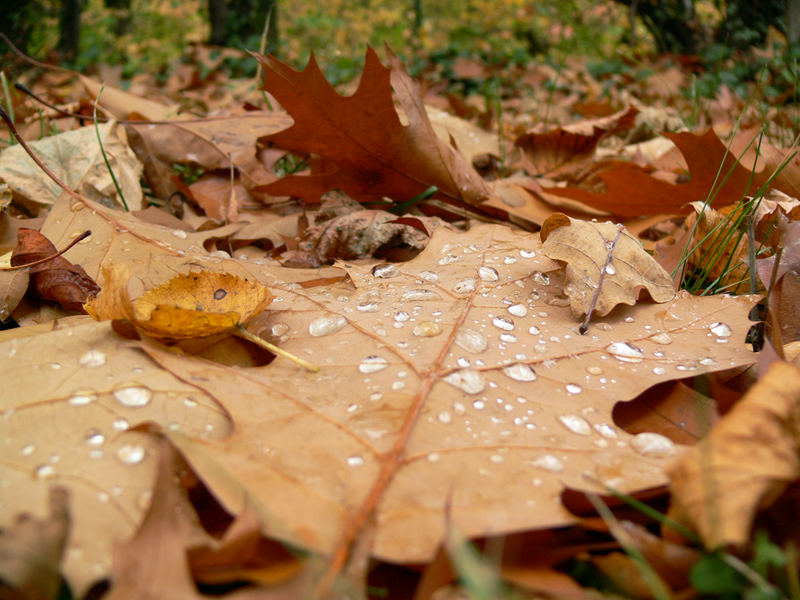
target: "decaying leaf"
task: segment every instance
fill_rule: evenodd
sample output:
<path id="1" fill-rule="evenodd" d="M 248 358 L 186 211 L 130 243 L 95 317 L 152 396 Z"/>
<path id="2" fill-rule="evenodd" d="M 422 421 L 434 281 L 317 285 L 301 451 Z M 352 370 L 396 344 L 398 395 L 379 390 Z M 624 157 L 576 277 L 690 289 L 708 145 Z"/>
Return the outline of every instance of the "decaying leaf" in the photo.
<path id="1" fill-rule="evenodd" d="M 714 428 L 709 435 L 667 469 L 671 480 L 672 500 L 669 516 L 697 532 L 708 549 L 715 549 L 728 544 L 741 547 L 748 541 L 753 520 L 759 511 L 770 506 L 800 473 L 800 455 L 797 448 L 800 435 L 800 369 L 788 363 L 778 362 L 772 366 L 737 405 Z"/>
<path id="2" fill-rule="evenodd" d="M 112 264 L 104 270 L 104 286 L 102 292 L 85 305 L 86 311 L 96 320 L 121 319 L 130 320 L 139 331 L 155 339 L 166 340 L 176 340 L 208 337 L 231 332 L 235 328 L 263 310 L 273 299 L 267 288 L 232 275 L 202 271 L 177 276 L 160 286 L 151 290 L 132 301 L 128 293 L 129 270 L 125 264 Z"/>
<path id="3" fill-rule="evenodd" d="M 674 299 L 675 293 L 670 276 L 644 249 L 639 241 L 620 226 L 610 222 L 602 223 L 582 221 L 557 213 L 546 220 L 540 232 L 543 251 L 548 257 L 566 263 L 566 278 L 564 290 L 570 301 L 570 306 L 575 316 L 581 316 L 593 311 L 600 316 L 605 316 L 619 304 L 636 304 L 641 290 L 645 289 L 656 302 L 662 303 Z"/>
<path id="4" fill-rule="evenodd" d="M 465 158 L 438 138 L 428 118 L 417 84 L 410 78 L 397 58 L 389 52 L 390 68 L 384 67 L 373 50 L 369 47 L 359 87 L 351 97 L 341 97 L 327 81 L 312 56 L 305 70 L 298 72 L 271 56 L 256 55 L 265 73 L 264 89 L 274 95 L 295 120 L 294 126 L 266 138 L 282 148 L 323 156 L 339 166 L 338 171 L 312 176 L 289 176 L 259 189 L 273 195 L 293 195 L 316 201 L 327 191 L 339 188 L 358 200 L 374 200 L 386 195 L 397 201 L 409 200 L 434 184 L 444 197 L 477 205 L 489 197 L 488 187 Z M 408 125 L 402 125 L 392 99 L 393 87 L 408 120 Z"/>
<path id="5" fill-rule="evenodd" d="M 81 265 L 73 264 L 62 256 L 57 256 L 51 260 L 31 266 L 29 270 L 30 279 L 36 294 L 42 299 L 57 302 L 66 309 L 83 312 L 83 304 L 91 297 L 98 293 L 100 288 L 86 272 Z M 34 230 L 20 228 L 18 232 L 18 244 L 13 253 L 11 260 L 13 266 L 28 264 L 57 254 L 57 249 L 45 236 Z"/>

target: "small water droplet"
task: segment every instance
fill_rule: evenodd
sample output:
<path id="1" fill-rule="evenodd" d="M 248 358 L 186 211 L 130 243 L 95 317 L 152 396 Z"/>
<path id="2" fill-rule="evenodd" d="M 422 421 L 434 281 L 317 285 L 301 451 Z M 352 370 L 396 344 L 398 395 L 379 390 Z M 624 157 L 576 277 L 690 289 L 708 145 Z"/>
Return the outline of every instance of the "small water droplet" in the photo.
<path id="1" fill-rule="evenodd" d="M 550 285 L 550 278 L 548 274 L 536 271 L 532 274 L 534 281 L 542 285 Z"/>
<path id="2" fill-rule="evenodd" d="M 665 368 L 660 366 L 657 366 L 653 368 L 653 373 L 657 375 L 662 375 L 666 373 L 666 369 Z"/>
<path id="3" fill-rule="evenodd" d="M 119 460 L 126 464 L 132 465 L 140 463 L 144 459 L 146 452 L 145 448 L 141 445 L 137 444 L 124 444 L 118 448 L 116 455 Z"/>
<path id="4" fill-rule="evenodd" d="M 499 454 L 494 454 L 489 457 L 490 462 L 491 462 L 495 464 L 499 464 L 503 463 L 503 456 Z"/>
<path id="5" fill-rule="evenodd" d="M 712 333 L 718 337 L 722 338 L 726 338 L 732 336 L 732 330 L 730 326 L 725 323 L 717 322 L 710 325 L 709 328 Z"/>
<path id="6" fill-rule="evenodd" d="M 488 282 L 499 281 L 499 276 L 498 272 L 495 268 L 488 266 L 481 266 L 478 270 L 479 277 L 483 281 Z"/>
<path id="7" fill-rule="evenodd" d="M 425 270 L 421 272 L 417 276 L 426 281 L 433 282 L 438 281 L 439 277 L 437 273 L 429 270 Z"/>
<path id="8" fill-rule="evenodd" d="M 541 333 L 540 328 L 534 325 L 529 328 L 529 333 L 533 335 L 537 335 Z"/>
<path id="9" fill-rule="evenodd" d="M 508 312 L 513 315 L 517 317 L 525 317 L 528 311 L 525 305 L 521 304 L 513 304 L 507 308 Z"/>
<path id="10" fill-rule="evenodd" d="M 514 329 L 514 321 L 508 317 L 498 316 L 493 318 L 492 322 L 494 326 L 506 331 L 510 331 Z"/>
<path id="11" fill-rule="evenodd" d="M 409 313 L 404 311 L 399 311 L 394 314 L 394 319 L 395 321 L 400 323 L 408 321 L 410 317 Z"/>
<path id="12" fill-rule="evenodd" d="M 590 435 L 592 430 L 591 425 L 582 416 L 571 414 L 563 415 L 558 417 L 559 421 L 569 430 L 579 435 Z"/>
<path id="13" fill-rule="evenodd" d="M 147 406 L 152 398 L 152 391 L 144 386 L 134 385 L 129 385 L 114 390 L 113 394 L 116 400 L 123 406 L 131 408 L 137 408 Z"/>
<path id="14" fill-rule="evenodd" d="M 384 395 L 380 392 L 372 392 L 374 393 L 370 394 L 369 399 L 372 401 L 378 401 L 382 399 Z"/>
<path id="15" fill-rule="evenodd" d="M 560 472 L 564 470 L 563 462 L 555 456 L 550 454 L 545 454 L 531 461 L 531 464 L 536 467 L 553 472 Z"/>
<path id="16" fill-rule="evenodd" d="M 463 369 L 455 371 L 444 377 L 444 381 L 464 391 L 469 394 L 476 394 L 482 392 L 485 388 L 485 378 L 480 372 L 469 369 Z"/>
<path id="17" fill-rule="evenodd" d="M 54 370 L 59 370 L 63 367 L 62 366 L 61 364 L 57 362 L 54 362 L 49 364 L 50 368 Z"/>
<path id="18" fill-rule="evenodd" d="M 612 276 L 616 274 L 616 272 L 615 268 L 611 262 L 610 262 L 606 265 L 605 269 L 605 273 Z"/>
<path id="19" fill-rule="evenodd" d="M 520 255 L 524 258 L 532 258 L 536 256 L 536 254 L 534 250 L 520 250 Z"/>
<path id="20" fill-rule="evenodd" d="M 438 264 L 441 265 L 448 265 L 456 262 L 460 260 L 458 256 L 450 254 L 439 259 Z"/>
<path id="21" fill-rule="evenodd" d="M 119 431 L 126 431 L 129 427 L 129 423 L 126 419 L 122 418 L 113 421 L 112 426 L 114 430 Z"/>
<path id="22" fill-rule="evenodd" d="M 441 299 L 441 297 L 436 293 L 430 290 L 420 288 L 418 289 L 412 289 L 407 291 L 402 294 L 401 299 L 405 301 L 431 301 Z"/>
<path id="23" fill-rule="evenodd" d="M 67 401 L 69 405 L 74 406 L 81 406 L 86 405 L 96 400 L 96 395 L 91 392 L 77 392 L 69 397 Z"/>
<path id="24" fill-rule="evenodd" d="M 106 355 L 102 351 L 93 349 L 86 352 L 79 358 L 79 364 L 82 366 L 92 368 L 100 367 L 106 363 Z"/>
<path id="25" fill-rule="evenodd" d="M 470 293 L 474 291 L 476 287 L 476 282 L 473 278 L 469 278 L 457 282 L 453 288 L 454 291 L 459 294 L 465 294 Z"/>
<path id="26" fill-rule="evenodd" d="M 642 362 L 644 354 L 642 350 L 635 346 L 627 342 L 614 342 L 605 347 L 605 349 L 620 361 L 634 363 Z"/>
<path id="27" fill-rule="evenodd" d="M 377 278 L 391 278 L 396 277 L 400 275 L 400 271 L 397 265 L 389 263 L 382 263 L 384 264 L 375 265 L 371 270 L 372 275 Z"/>
<path id="28" fill-rule="evenodd" d="M 652 341 L 657 344 L 663 345 L 667 345 L 672 343 L 672 338 L 668 333 L 664 332 L 660 332 L 648 338 Z"/>
<path id="29" fill-rule="evenodd" d="M 377 372 L 385 369 L 388 365 L 387 359 L 376 355 L 371 355 L 362 360 L 358 367 L 360 372 L 367 374 Z"/>
<path id="30" fill-rule="evenodd" d="M 43 464 L 36 467 L 34 472 L 37 479 L 43 480 L 44 479 L 48 479 L 54 477 L 55 473 L 55 469 L 52 465 L 48 464 Z"/>
<path id="31" fill-rule="evenodd" d="M 362 456 L 356 454 L 349 456 L 346 460 L 347 465 L 353 467 L 362 466 L 365 462 Z"/>
<path id="32" fill-rule="evenodd" d="M 358 311 L 363 312 L 377 312 L 379 309 L 379 303 L 372 301 L 366 301 L 364 302 L 358 303 L 356 307 Z"/>
<path id="33" fill-rule="evenodd" d="M 176 229 L 171 232 L 174 237 L 181 239 L 187 239 L 188 235 L 186 231 L 177 229 Z"/>
<path id="34" fill-rule="evenodd" d="M 504 264 L 515 264 L 517 259 L 511 256 L 508 256 L 504 257 Z"/>
<path id="35" fill-rule="evenodd" d="M 521 363 L 515 363 L 504 367 L 503 368 L 503 373 L 510 378 L 519 381 L 529 382 L 535 380 L 537 376 L 534 370 L 529 365 Z"/>
<path id="36" fill-rule="evenodd" d="M 713 358 L 709 357 L 705 357 L 701 359 L 700 359 L 699 363 L 704 366 L 708 366 L 716 364 L 716 362 Z"/>
<path id="37" fill-rule="evenodd" d="M 27 444 L 22 447 L 20 451 L 23 456 L 30 456 L 35 451 L 36 447 L 34 444 Z"/>
<path id="38" fill-rule="evenodd" d="M 587 372 L 592 375 L 599 375 L 603 373 L 603 369 L 600 367 L 595 365 L 591 365 L 586 368 Z"/>
<path id="39" fill-rule="evenodd" d="M 643 432 L 634 436 L 631 441 L 631 446 L 639 453 L 646 456 L 667 456 L 675 454 L 676 451 L 674 443 L 668 438 L 660 434 L 649 432 Z"/>
<path id="40" fill-rule="evenodd" d="M 446 411 L 442 411 L 438 413 L 437 418 L 441 423 L 446 424 L 450 423 L 452 421 L 452 417 L 450 413 Z"/>
<path id="41" fill-rule="evenodd" d="M 500 336 L 501 341 L 508 343 L 512 343 L 517 342 L 517 338 L 513 334 L 507 333 L 501 333 Z M 521 358 L 524 359 L 524 356 Z"/>
<path id="42" fill-rule="evenodd" d="M 86 434 L 84 439 L 87 444 L 91 446 L 96 447 L 100 446 L 104 443 L 105 439 L 104 435 L 99 430 L 95 429 L 90 429 Z"/>
<path id="43" fill-rule="evenodd" d="M 311 336 L 318 337 L 328 335 L 336 332 L 343 328 L 347 323 L 346 319 L 340 315 L 328 315 L 326 316 L 318 317 L 310 322 L 308 328 L 309 333 Z"/>
<path id="44" fill-rule="evenodd" d="M 271 328 L 271 332 L 273 336 L 279 337 L 287 333 L 290 329 L 289 325 L 283 322 L 279 322 L 274 324 Z"/>
<path id="45" fill-rule="evenodd" d="M 473 402 L 473 407 L 477 409 L 477 410 L 481 410 L 485 408 L 485 402 L 482 400 L 476 400 L 474 401 Z"/>
<path id="46" fill-rule="evenodd" d="M 594 429 L 603 436 L 607 438 L 616 439 L 618 436 L 616 429 L 612 426 L 606 423 L 599 423 L 594 425 Z"/>
<path id="47" fill-rule="evenodd" d="M 566 391 L 571 394 L 578 394 L 582 392 L 582 388 L 580 385 L 573 383 L 569 383 L 565 385 L 565 387 Z"/>
<path id="48" fill-rule="evenodd" d="M 469 352 L 478 353 L 485 351 L 488 346 L 488 341 L 485 335 L 475 330 L 468 328 L 459 330 L 455 339 L 456 344 L 463 349 Z"/>
<path id="49" fill-rule="evenodd" d="M 442 328 L 440 324 L 430 321 L 423 321 L 415 326 L 413 330 L 413 335 L 421 337 L 432 337 L 442 333 Z"/>

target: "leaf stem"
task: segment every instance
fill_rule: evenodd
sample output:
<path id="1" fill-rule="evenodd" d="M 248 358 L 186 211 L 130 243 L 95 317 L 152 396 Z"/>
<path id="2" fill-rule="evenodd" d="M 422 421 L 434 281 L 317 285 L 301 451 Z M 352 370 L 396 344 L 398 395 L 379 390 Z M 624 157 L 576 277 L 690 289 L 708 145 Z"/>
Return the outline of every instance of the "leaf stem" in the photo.
<path id="1" fill-rule="evenodd" d="M 62 255 L 78 243 L 91 235 L 92 231 L 87 230 L 68 244 L 65 248 L 50 256 L 28 263 L 6 267 L 0 267 L 0 271 L 12 271 L 34 266 L 52 260 L 57 257 Z"/>
<path id="2" fill-rule="evenodd" d="M 276 346 L 260 337 L 255 335 L 248 331 L 240 324 L 236 328 L 233 332 L 234 335 L 247 340 L 274 353 L 290 360 L 310 371 L 315 372 L 320 371 L 319 367 Z"/>

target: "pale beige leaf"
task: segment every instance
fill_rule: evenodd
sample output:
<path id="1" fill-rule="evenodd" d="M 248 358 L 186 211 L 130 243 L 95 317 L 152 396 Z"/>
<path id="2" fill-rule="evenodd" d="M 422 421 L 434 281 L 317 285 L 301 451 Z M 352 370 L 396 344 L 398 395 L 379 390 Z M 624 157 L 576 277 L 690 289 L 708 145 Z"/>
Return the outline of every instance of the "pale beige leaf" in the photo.
<path id="1" fill-rule="evenodd" d="M 640 242 L 620 225 L 609 222 L 601 223 L 582 221 L 557 213 L 546 220 L 540 233 L 543 243 L 543 251 L 548 257 L 566 263 L 566 278 L 564 290 L 569 299 L 573 314 L 578 316 L 587 314 L 590 310 L 603 317 L 620 304 L 634 305 L 637 301 L 641 290 L 645 289 L 656 302 L 667 302 L 675 297 L 672 281 L 668 273 L 645 251 Z"/>
<path id="2" fill-rule="evenodd" d="M 29 281 L 29 268 L 10 271 L 0 271 L 0 321 L 6 321 L 19 303 L 27 290 Z"/>

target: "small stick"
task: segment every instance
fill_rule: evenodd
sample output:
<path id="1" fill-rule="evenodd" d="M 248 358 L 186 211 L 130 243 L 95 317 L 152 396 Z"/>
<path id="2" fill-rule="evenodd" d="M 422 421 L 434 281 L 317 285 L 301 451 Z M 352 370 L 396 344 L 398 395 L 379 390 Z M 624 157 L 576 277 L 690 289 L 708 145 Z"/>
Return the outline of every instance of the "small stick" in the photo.
<path id="1" fill-rule="evenodd" d="M 319 367 L 278 347 L 271 343 L 251 333 L 240 325 L 237 325 L 233 333 L 237 336 L 247 340 L 274 353 L 290 360 L 310 371 L 315 372 L 319 372 Z"/>
<path id="2" fill-rule="evenodd" d="M 617 224 L 617 233 L 609 248 L 609 251 L 604 264 L 601 270 L 597 286 L 584 321 L 579 328 L 580 335 L 583 335 L 587 332 L 590 320 L 595 309 L 600 294 L 607 270 L 608 265 L 611 263 L 614 249 L 618 241 L 623 229 L 623 225 Z"/>
<path id="3" fill-rule="evenodd" d="M 47 257 L 28 263 L 6 267 L 0 267 L 0 271 L 10 271 L 17 270 L 37 265 L 51 260 L 65 253 L 75 245 L 91 235 L 91 231 L 87 230 L 74 240 L 62 250 L 51 256 Z"/>

